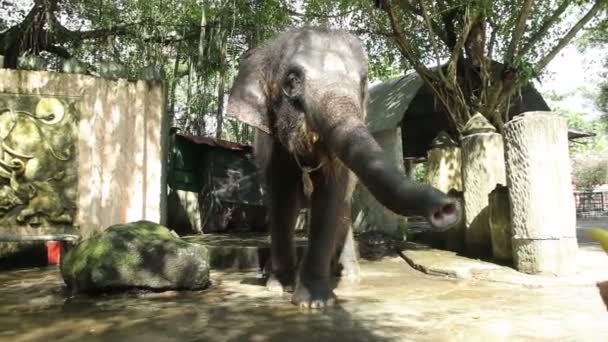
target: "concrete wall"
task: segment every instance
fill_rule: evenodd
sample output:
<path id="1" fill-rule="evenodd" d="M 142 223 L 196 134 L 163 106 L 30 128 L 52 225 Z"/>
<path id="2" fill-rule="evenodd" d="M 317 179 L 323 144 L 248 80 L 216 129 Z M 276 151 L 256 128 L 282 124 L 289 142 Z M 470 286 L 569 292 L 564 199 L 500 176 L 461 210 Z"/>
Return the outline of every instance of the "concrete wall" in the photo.
<path id="1" fill-rule="evenodd" d="M 394 213 L 380 204 L 362 184 L 358 183 L 353 195 L 352 216 L 353 227 L 355 231 L 367 231 L 372 230 L 381 231 L 396 236 L 400 234 L 400 227 L 405 226 L 407 222 L 405 218 Z M 401 129 L 399 128 L 380 131 L 373 133 L 373 136 L 386 153 L 393 158 L 396 166 L 405 173 L 403 163 L 403 157 Z"/>
<path id="2" fill-rule="evenodd" d="M 165 109 L 166 94 L 162 83 L 154 81 L 131 81 L 123 80 L 113 81 L 82 75 L 0 69 L 0 93 L 15 96 L 31 96 L 72 98 L 79 116 L 77 126 L 77 208 L 73 226 L 76 232 L 85 236 L 113 224 L 143 219 L 166 223 L 166 157 L 168 124 Z M 51 226 L 33 230 L 29 226 L 16 227 L 2 227 L 0 234 L 41 232 L 53 233 Z"/>

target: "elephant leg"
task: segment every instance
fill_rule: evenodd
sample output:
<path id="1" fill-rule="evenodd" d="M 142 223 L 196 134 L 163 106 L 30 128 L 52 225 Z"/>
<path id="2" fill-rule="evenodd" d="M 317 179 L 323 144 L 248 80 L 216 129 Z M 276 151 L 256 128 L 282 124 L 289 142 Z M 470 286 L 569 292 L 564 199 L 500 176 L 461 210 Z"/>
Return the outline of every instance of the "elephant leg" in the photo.
<path id="1" fill-rule="evenodd" d="M 311 204 L 311 222 L 309 230 L 307 252 L 300 269 L 295 291 L 292 297 L 292 303 L 306 308 L 321 308 L 333 303 L 335 297 L 332 290 L 331 263 L 334 253 L 338 227 L 345 216 L 348 208 L 346 195 L 347 191 L 348 170 L 342 167 L 336 167 L 335 174 L 325 177 L 323 172 L 316 172 L 312 175 L 314 187 Z"/>
<path id="2" fill-rule="evenodd" d="M 282 147 L 275 143 L 266 173 L 266 181 L 268 194 L 271 237 L 271 271 L 266 284 L 267 288 L 272 291 L 292 291 L 294 286 L 297 263 L 296 252 L 293 238 L 296 221 L 300 209 L 301 187 L 301 170 Z"/>
<path id="3" fill-rule="evenodd" d="M 345 281 L 350 284 L 358 284 L 360 280 L 360 270 L 358 260 L 358 255 L 353 233 L 351 215 L 352 194 L 357 183 L 356 177 L 349 172 L 348 185 L 346 196 L 347 199 L 346 204 L 345 213 L 337 228 L 337 233 L 335 253 L 332 263 L 332 270 L 336 276 L 340 278 L 340 281 Z"/>
<path id="4" fill-rule="evenodd" d="M 334 269 L 336 270 L 335 274 L 340 277 L 340 281 L 345 281 L 350 284 L 358 284 L 360 280 L 360 271 L 356 246 L 354 239 L 350 215 L 351 210 L 350 201 L 348 201 L 345 216 L 338 226 L 336 249 L 334 257 Z"/>

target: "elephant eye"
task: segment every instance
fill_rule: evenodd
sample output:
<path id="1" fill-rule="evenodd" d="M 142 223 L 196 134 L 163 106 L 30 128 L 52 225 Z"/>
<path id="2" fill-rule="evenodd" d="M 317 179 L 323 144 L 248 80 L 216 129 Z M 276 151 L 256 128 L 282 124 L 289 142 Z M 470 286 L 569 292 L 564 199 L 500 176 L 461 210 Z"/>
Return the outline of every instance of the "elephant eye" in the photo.
<path id="1" fill-rule="evenodd" d="M 297 71 L 290 71 L 286 76 L 283 83 L 283 91 L 286 96 L 290 98 L 296 97 L 300 95 L 302 91 L 303 85 L 301 73 Z"/>

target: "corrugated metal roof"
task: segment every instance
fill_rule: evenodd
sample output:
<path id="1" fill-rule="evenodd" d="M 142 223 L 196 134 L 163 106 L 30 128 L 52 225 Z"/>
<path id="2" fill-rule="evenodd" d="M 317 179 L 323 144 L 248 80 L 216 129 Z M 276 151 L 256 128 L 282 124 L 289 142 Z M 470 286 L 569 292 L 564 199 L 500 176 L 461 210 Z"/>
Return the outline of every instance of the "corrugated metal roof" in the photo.
<path id="1" fill-rule="evenodd" d="M 176 133 L 176 136 L 180 137 L 193 143 L 199 145 L 204 145 L 221 148 L 229 150 L 238 151 L 247 151 L 251 150 L 251 146 L 245 145 L 240 144 L 224 140 L 207 137 L 200 136 L 196 136 L 184 134 Z"/>
<path id="2" fill-rule="evenodd" d="M 417 73 L 413 72 L 407 75 L 401 76 L 376 84 L 370 88 L 369 93 L 368 112 L 366 122 L 369 129 L 372 133 L 397 127 L 401 121 L 411 102 L 416 95 L 423 84 L 423 80 L 419 77 Z M 595 136 L 595 133 L 580 131 L 575 129 L 569 128 L 567 137 L 571 140 L 582 138 Z"/>
<path id="3" fill-rule="evenodd" d="M 569 128 L 568 132 L 568 136 L 569 140 L 573 140 L 581 138 L 593 137 L 597 135 L 596 134 L 591 132 L 586 132 L 571 128 Z"/>
<path id="4" fill-rule="evenodd" d="M 371 132 L 376 132 L 397 127 L 401 121 L 409 105 L 424 82 L 416 73 L 411 73 L 407 75 L 397 77 L 375 85 L 370 88 L 369 93 L 368 110 L 366 122 L 368 127 Z"/>

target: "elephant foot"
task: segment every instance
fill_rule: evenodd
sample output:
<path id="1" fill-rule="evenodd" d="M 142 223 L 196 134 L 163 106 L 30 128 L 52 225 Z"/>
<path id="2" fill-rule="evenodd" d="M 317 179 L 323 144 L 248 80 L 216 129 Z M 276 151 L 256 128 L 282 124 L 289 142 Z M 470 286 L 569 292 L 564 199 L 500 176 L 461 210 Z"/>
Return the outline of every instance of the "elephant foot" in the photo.
<path id="1" fill-rule="evenodd" d="M 289 275 L 290 274 L 279 276 L 272 272 L 268 277 L 266 283 L 266 287 L 269 291 L 278 293 L 289 292 L 294 292 L 294 283 L 295 283 L 293 274 Z"/>
<path id="2" fill-rule="evenodd" d="M 293 304 L 297 305 L 301 308 L 308 309 L 323 309 L 327 307 L 332 306 L 335 304 L 336 297 L 331 289 L 327 280 L 321 280 L 313 281 L 307 280 L 309 281 L 298 281 L 296 288 L 292 296 L 291 301 Z"/>

